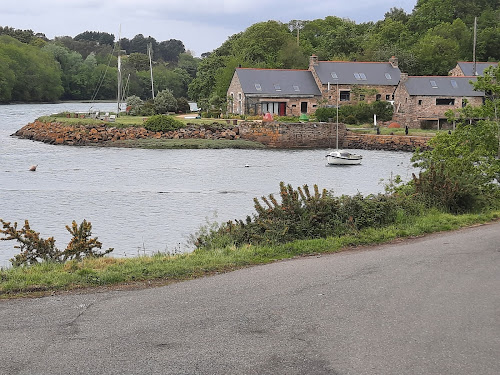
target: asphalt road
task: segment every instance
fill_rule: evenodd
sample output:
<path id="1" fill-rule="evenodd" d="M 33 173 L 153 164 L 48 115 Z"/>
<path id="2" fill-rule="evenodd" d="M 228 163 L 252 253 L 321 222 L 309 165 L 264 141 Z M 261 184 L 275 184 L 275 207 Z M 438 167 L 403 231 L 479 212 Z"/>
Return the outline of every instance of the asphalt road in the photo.
<path id="1" fill-rule="evenodd" d="M 404 242 L 319 257 L 307 257 L 166 286 L 141 290 L 62 295 L 35 299 L 0 301 L 0 374 L 343 374 L 444 374 L 461 375 L 500 374 L 500 222 Z"/>

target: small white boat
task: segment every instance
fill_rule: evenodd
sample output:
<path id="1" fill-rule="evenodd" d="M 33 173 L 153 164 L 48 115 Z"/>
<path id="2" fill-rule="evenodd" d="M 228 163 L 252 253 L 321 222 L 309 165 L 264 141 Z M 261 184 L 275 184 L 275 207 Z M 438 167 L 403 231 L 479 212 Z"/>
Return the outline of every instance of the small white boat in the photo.
<path id="1" fill-rule="evenodd" d="M 358 154 L 354 154 L 344 150 L 335 150 L 326 155 L 327 160 L 327 164 L 332 165 L 352 165 L 361 164 L 362 156 Z"/>

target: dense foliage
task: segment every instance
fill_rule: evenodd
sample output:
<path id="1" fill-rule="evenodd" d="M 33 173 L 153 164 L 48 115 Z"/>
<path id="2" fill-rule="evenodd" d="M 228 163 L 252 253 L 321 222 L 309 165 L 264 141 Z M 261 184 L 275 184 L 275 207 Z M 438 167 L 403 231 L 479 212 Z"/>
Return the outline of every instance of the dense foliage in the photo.
<path id="1" fill-rule="evenodd" d="M 163 115 L 157 115 L 149 117 L 146 122 L 145 121 L 144 126 L 147 130 L 158 132 L 163 132 L 175 130 L 182 128 L 186 126 L 182 121 L 176 120 L 173 116 Z"/>
<path id="2" fill-rule="evenodd" d="M 383 195 L 372 195 L 365 197 L 360 195 L 336 197 L 331 193 L 324 190 L 320 192 L 316 184 L 311 194 L 307 185 L 294 190 L 291 185 L 286 185 L 281 181 L 280 186 L 281 203 L 272 194 L 267 197 L 261 197 L 263 204 L 255 197 L 254 204 L 256 212 L 252 217 L 248 216 L 245 221 L 239 220 L 226 222 L 219 228 L 200 234 L 196 241 L 198 247 L 206 247 L 226 245 L 263 244 L 273 244 L 284 243 L 300 239 L 321 238 L 355 233 L 361 229 L 368 227 L 378 227 L 395 221 L 398 208 L 397 200 L 389 196 Z"/>
<path id="3" fill-rule="evenodd" d="M 474 16 L 478 16 L 477 61 L 498 61 L 500 57 L 500 0 L 418 0 L 410 15 L 400 8 L 390 8 L 383 20 L 358 24 L 350 20 L 332 16 L 314 20 L 292 20 L 287 23 L 272 21 L 257 23 L 230 37 L 216 50 L 201 54 L 202 58 L 195 58 L 186 49 L 182 41 L 174 39 L 158 42 L 153 37 L 140 34 L 131 39 L 123 38 L 117 44 L 114 35 L 102 32 L 86 31 L 74 37 L 58 37 L 49 41 L 44 34 L 0 26 L 0 36 L 10 36 L 23 44 L 18 57 L 4 53 L 5 39 L 0 40 L 0 102 L 15 100 L 31 101 L 65 99 L 110 99 L 116 97 L 117 77 L 117 47 L 122 51 L 122 75 L 127 82 L 125 96 L 135 95 L 144 99 L 152 97 L 147 51 L 150 44 L 152 51 L 155 93 L 169 88 L 175 98 L 185 97 L 207 104 L 206 110 L 225 100 L 228 87 L 236 67 L 281 68 L 307 68 L 309 55 L 315 54 L 322 60 L 386 61 L 393 55 L 398 57 L 401 70 L 412 75 L 444 75 L 460 61 L 472 61 Z M 61 85 L 53 81 L 47 84 L 49 91 L 39 89 L 40 82 L 29 78 L 21 82 L 26 73 L 22 64 L 18 66 L 16 61 L 45 61 L 35 66 L 39 70 L 47 69 L 52 63 L 44 60 L 48 51 L 59 65 L 55 74 L 36 74 L 39 80 L 61 79 Z"/>
<path id="4" fill-rule="evenodd" d="M 393 107 L 389 102 L 383 101 L 377 101 L 370 104 L 362 102 L 355 105 L 350 105 L 340 106 L 338 112 L 339 122 L 349 124 L 370 123 L 373 119 L 373 115 L 376 114 L 379 121 L 388 121 L 392 119 Z M 336 121 L 337 112 L 337 108 L 331 107 L 321 107 L 316 110 L 315 115 L 318 121 L 326 122 L 331 121 Z"/>

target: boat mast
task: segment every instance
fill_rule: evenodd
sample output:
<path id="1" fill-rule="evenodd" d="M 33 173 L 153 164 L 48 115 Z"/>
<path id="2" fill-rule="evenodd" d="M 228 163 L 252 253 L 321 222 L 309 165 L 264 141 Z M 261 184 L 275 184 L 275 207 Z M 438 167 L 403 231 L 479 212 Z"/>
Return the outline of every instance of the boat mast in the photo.
<path id="1" fill-rule="evenodd" d="M 120 48 L 121 28 L 121 24 L 120 27 L 117 45 L 118 45 L 118 58 L 117 65 L 118 69 L 117 74 L 117 82 L 118 80 L 117 89 L 117 113 L 116 115 L 118 118 L 120 110 L 121 92 L 121 52 Z"/>
<path id="2" fill-rule="evenodd" d="M 338 133 L 339 117 L 339 93 L 338 78 L 336 81 L 336 148 L 338 151 L 339 141 Z"/>
<path id="3" fill-rule="evenodd" d="M 153 100 L 155 99 L 154 88 L 153 74 L 152 65 L 152 60 L 151 56 L 152 50 L 152 43 L 149 43 L 148 46 L 148 51 L 150 67 L 151 85 L 152 92 L 152 96 Z"/>

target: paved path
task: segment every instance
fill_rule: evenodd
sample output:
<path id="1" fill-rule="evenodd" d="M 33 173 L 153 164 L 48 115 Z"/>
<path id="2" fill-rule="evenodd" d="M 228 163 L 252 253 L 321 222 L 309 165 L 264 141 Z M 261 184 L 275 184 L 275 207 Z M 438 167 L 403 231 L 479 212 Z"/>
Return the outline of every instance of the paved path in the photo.
<path id="1" fill-rule="evenodd" d="M 343 374 L 405 374 L 500 375 L 500 222 L 492 224 L 400 243 L 318 257 L 301 258 L 153 289 L 68 295 L 0 302 L 0 374 Z"/>

